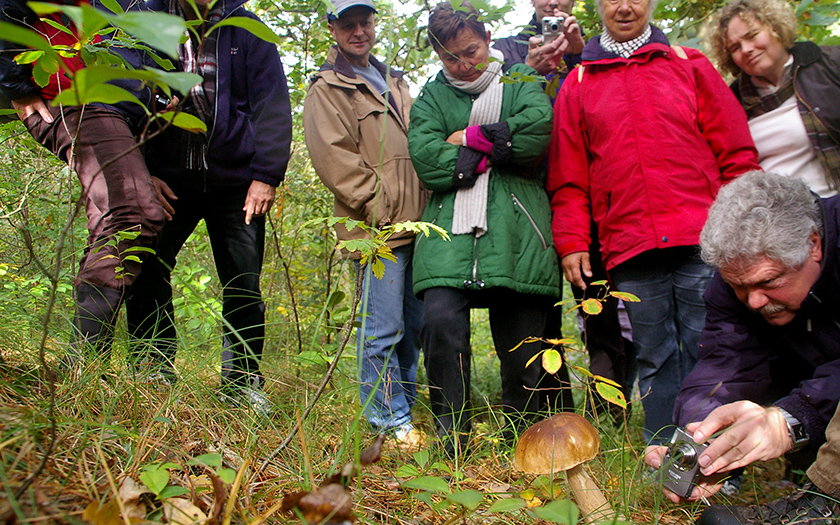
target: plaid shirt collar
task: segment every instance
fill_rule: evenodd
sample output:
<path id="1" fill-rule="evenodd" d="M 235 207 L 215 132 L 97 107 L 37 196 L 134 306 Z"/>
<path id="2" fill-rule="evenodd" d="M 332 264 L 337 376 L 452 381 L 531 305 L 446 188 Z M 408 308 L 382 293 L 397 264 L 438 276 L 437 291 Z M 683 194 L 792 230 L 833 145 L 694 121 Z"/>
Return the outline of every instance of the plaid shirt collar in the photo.
<path id="1" fill-rule="evenodd" d="M 600 42 L 603 49 L 625 58 L 629 58 L 633 53 L 649 41 L 651 36 L 651 27 L 649 23 L 642 34 L 638 37 L 629 41 L 623 42 L 618 42 L 606 31 L 601 35 Z"/>

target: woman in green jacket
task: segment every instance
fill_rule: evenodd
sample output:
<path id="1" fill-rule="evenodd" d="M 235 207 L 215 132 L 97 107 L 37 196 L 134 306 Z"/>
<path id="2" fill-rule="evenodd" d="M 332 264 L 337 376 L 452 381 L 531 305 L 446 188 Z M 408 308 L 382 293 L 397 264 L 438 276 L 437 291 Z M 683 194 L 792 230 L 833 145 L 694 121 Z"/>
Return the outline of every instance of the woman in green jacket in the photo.
<path id="1" fill-rule="evenodd" d="M 511 352 L 526 337 L 543 335 L 547 316 L 560 291 L 559 271 L 550 228 L 550 207 L 544 188 L 543 159 L 548 147 L 552 125 L 552 107 L 538 82 L 502 83 L 502 54 L 490 48 L 490 37 L 474 8 L 465 1 L 456 11 L 448 1 L 437 5 L 429 16 L 429 38 L 445 68 L 427 83 L 412 107 L 408 137 L 410 154 L 419 178 L 432 194 L 422 219 L 449 230 L 451 242 L 436 236 L 417 238 L 414 260 L 414 292 L 424 299 L 425 319 L 421 337 L 430 386 L 430 398 L 439 437 L 450 456 L 465 444 L 470 425 L 468 409 L 470 389 L 470 308 L 489 308 L 492 336 L 501 363 L 502 401 L 506 417 L 517 427 L 540 409 L 536 390 L 540 374 L 539 363 L 525 364 L 541 348 L 539 343 L 528 343 Z M 537 75 L 530 67 L 521 64 L 512 66 L 508 74 Z"/>

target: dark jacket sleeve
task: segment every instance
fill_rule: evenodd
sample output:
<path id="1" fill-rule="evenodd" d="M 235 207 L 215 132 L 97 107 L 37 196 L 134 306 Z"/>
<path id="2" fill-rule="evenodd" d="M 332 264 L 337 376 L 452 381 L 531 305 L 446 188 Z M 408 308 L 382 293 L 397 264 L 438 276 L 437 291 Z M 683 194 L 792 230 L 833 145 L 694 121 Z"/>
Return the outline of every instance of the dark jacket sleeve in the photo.
<path id="1" fill-rule="evenodd" d="M 683 383 L 675 404 L 674 421 L 681 426 L 703 419 L 717 407 L 737 400 L 771 401 L 772 378 L 768 353 L 761 345 L 744 314 L 745 307 L 730 293 L 731 289 L 716 272 L 705 294 L 706 314 L 705 326 L 701 336 L 697 355 L 698 361 Z"/>
<path id="2" fill-rule="evenodd" d="M 832 329 L 830 322 L 814 320 L 813 331 L 806 329 L 807 319 L 799 319 L 781 327 L 772 327 L 757 314 L 751 313 L 739 300 L 717 272 L 706 293 L 706 322 L 698 350 L 698 362 L 683 383 L 675 405 L 674 421 L 680 425 L 704 419 L 711 411 L 721 405 L 741 400 L 750 400 L 762 405 L 773 405 L 786 409 L 804 425 L 811 439 L 810 450 L 815 451 L 825 440 L 825 429 L 835 410 L 840 396 L 840 361 L 839 354 L 826 351 L 836 339 L 836 327 Z M 819 346 L 812 344 L 819 339 Z"/>
<path id="3" fill-rule="evenodd" d="M 292 122 L 290 101 L 287 83 L 277 48 L 272 44 L 253 36 L 247 59 L 250 104 L 254 107 L 251 119 L 254 130 L 255 153 L 250 164 L 256 180 L 275 186 L 284 180 L 287 167 L 289 161 L 292 135 Z"/>
<path id="4" fill-rule="evenodd" d="M 22 51 L 21 45 L 0 39 L 0 92 L 10 100 L 15 100 L 30 95 L 40 93 L 40 89 L 32 80 L 31 65 L 19 65 L 14 62 L 14 57 Z M 26 7 L 24 0 L 0 0 L 0 21 L 23 26 L 35 19 L 34 13 Z"/>

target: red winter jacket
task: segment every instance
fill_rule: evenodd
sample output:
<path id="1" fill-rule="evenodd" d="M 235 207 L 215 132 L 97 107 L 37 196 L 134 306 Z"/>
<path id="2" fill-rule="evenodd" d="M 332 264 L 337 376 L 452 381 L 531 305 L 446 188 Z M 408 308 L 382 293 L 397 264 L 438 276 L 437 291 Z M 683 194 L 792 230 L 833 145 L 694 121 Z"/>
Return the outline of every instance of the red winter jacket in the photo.
<path id="1" fill-rule="evenodd" d="M 604 264 L 609 269 L 647 250 L 697 244 L 708 210 L 721 186 L 741 173 L 760 168 L 743 109 L 709 61 L 696 49 L 671 47 L 663 33 L 653 26 L 651 40 L 626 60 L 601 48 L 599 38 L 592 39 L 583 50 L 581 68 L 569 73 L 556 102 L 547 187 L 552 201 L 554 242 L 561 257 L 588 250 L 590 239 L 590 209 L 598 230 Z"/>

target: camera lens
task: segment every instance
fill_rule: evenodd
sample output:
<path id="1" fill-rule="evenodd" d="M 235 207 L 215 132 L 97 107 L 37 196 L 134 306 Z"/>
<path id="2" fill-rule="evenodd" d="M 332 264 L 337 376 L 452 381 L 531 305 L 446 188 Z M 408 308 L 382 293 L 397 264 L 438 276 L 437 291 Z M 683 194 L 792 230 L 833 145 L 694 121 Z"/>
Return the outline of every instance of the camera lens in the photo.
<path id="1" fill-rule="evenodd" d="M 553 32 L 558 32 L 560 28 L 559 29 L 559 24 L 555 22 L 554 22 L 550 24 L 550 30 Z"/>
<path id="2" fill-rule="evenodd" d="M 674 445 L 669 452 L 673 467 L 679 470 L 684 471 L 690 470 L 696 465 L 697 455 L 695 448 L 688 444 L 683 442 Z"/>

